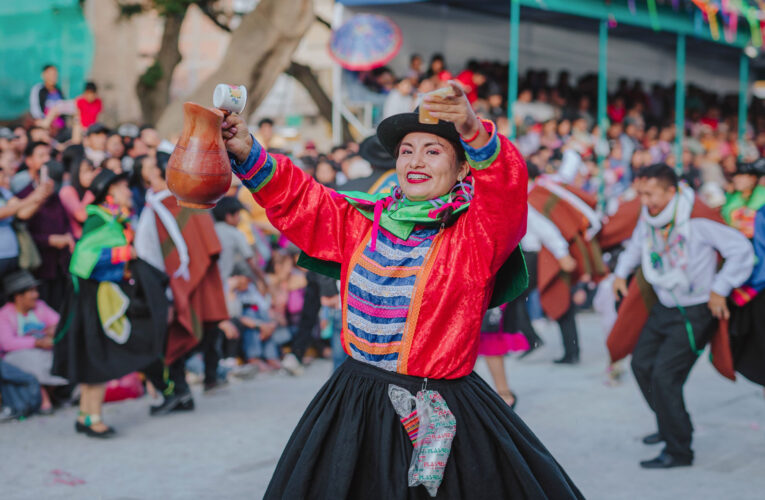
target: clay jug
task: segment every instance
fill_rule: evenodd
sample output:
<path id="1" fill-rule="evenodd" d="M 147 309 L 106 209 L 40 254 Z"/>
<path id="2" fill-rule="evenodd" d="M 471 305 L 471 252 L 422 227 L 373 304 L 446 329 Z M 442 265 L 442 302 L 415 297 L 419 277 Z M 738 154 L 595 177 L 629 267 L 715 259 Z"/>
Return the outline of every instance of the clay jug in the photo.
<path id="1" fill-rule="evenodd" d="M 232 178 L 230 165 L 220 129 L 225 115 L 218 109 L 204 107 L 191 102 L 186 102 L 183 107 L 184 111 L 184 119 L 182 133 L 169 160 L 166 175 L 168 187 L 178 200 L 178 204 L 185 207 L 201 209 L 212 208 L 223 197 L 230 187 Z"/>

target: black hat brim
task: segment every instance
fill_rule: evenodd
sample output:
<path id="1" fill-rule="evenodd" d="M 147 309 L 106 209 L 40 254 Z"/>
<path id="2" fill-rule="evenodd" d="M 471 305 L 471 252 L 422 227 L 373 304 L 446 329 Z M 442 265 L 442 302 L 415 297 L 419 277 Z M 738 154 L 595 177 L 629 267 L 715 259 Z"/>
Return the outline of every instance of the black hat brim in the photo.
<path id="1" fill-rule="evenodd" d="M 421 132 L 430 133 L 446 139 L 453 142 L 459 143 L 460 138 L 453 123 L 440 120 L 437 124 L 424 124 L 419 121 L 419 113 L 404 113 L 391 116 L 383 120 L 379 125 L 377 131 L 377 136 L 380 142 L 389 153 L 395 158 L 397 151 L 397 147 L 407 134 L 415 132 Z"/>
<path id="2" fill-rule="evenodd" d="M 130 173 L 124 172 L 117 174 L 103 169 L 102 172 L 98 174 L 91 184 L 90 190 L 94 196 L 94 203 L 101 203 L 105 200 L 109 187 L 115 183 L 123 180 L 128 181 Z M 106 172 L 110 172 L 113 176 L 107 179 L 97 179 Z"/>
<path id="3" fill-rule="evenodd" d="M 383 170 L 389 170 L 395 168 L 396 160 L 382 144 L 376 135 L 373 135 L 363 140 L 359 147 L 359 155 L 370 164 L 373 168 Z"/>

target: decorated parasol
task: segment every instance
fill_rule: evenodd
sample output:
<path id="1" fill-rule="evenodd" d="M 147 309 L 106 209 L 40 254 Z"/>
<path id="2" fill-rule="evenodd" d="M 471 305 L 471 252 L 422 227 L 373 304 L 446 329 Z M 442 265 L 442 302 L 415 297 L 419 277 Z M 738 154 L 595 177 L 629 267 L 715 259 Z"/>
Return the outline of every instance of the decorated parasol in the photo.
<path id="1" fill-rule="evenodd" d="M 359 14 L 354 16 L 332 33 L 329 47 L 331 57 L 344 68 L 354 71 L 365 71 L 384 66 L 398 54 L 402 43 L 402 36 L 400 28 L 391 20 L 384 16 L 369 14 Z"/>

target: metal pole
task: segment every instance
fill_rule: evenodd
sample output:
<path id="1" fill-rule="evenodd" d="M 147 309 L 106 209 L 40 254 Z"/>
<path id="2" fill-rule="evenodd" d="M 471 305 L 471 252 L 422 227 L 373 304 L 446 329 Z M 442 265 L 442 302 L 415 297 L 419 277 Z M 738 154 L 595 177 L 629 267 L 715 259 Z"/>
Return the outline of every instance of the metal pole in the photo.
<path id="1" fill-rule="evenodd" d="M 510 0 L 510 35 L 509 58 L 508 93 L 507 111 L 510 128 L 510 139 L 515 140 L 517 131 L 513 114 L 513 107 L 518 95 L 518 58 L 519 50 L 518 46 L 519 34 L 520 10 L 520 0 Z"/>
<path id="2" fill-rule="evenodd" d="M 685 71 L 686 49 L 686 40 L 684 34 L 678 34 L 676 48 L 676 91 L 675 114 L 676 137 L 675 140 L 675 169 L 679 176 L 683 171 L 683 145 L 685 129 Z"/>
<path id="3" fill-rule="evenodd" d="M 338 63 L 334 62 L 332 68 L 332 84 L 333 88 L 332 95 L 332 141 L 334 145 L 340 144 L 343 140 L 342 129 L 342 108 L 343 104 L 342 91 L 342 69 Z M 337 1 L 334 5 L 332 24 L 332 30 L 338 29 L 342 23 L 344 6 Z"/>
<path id="4" fill-rule="evenodd" d="M 607 98 L 607 59 L 608 37 L 608 19 L 601 19 L 599 27 L 599 52 L 598 75 L 597 116 L 597 123 L 599 127 L 599 140 L 602 144 L 606 137 L 607 115 L 606 116 Z M 597 147 L 597 154 L 599 173 L 599 190 L 598 194 L 599 204 L 602 209 L 605 205 L 605 177 L 606 157 L 605 159 L 603 148 Z"/>
<path id="5" fill-rule="evenodd" d="M 747 102 L 748 94 L 749 72 L 749 59 L 743 52 L 740 56 L 739 87 L 738 124 L 738 155 L 740 160 L 742 158 L 744 149 L 747 118 Z"/>

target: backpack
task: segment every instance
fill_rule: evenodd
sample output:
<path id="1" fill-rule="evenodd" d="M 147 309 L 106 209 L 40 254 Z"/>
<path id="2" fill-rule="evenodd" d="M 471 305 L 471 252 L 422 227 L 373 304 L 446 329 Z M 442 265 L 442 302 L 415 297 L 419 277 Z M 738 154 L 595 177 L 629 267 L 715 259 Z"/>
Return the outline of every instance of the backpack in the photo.
<path id="1" fill-rule="evenodd" d="M 0 360 L 0 394 L 2 398 L 2 406 L 9 407 L 15 416 L 27 416 L 38 410 L 41 404 L 41 388 L 36 378 L 32 375 L 26 373 L 14 366 Z"/>

